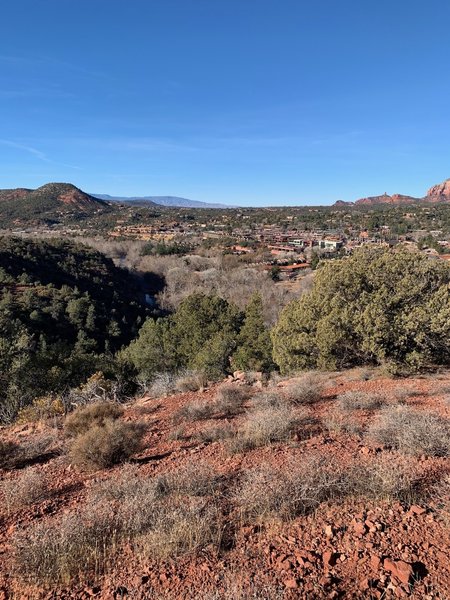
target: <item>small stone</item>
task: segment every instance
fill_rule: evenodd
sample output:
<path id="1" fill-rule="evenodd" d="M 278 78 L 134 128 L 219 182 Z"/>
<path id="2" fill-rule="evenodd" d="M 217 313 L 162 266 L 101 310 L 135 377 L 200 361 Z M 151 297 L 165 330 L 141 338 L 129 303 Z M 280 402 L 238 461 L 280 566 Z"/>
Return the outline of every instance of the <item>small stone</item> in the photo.
<path id="1" fill-rule="evenodd" d="M 334 534 L 333 529 L 331 525 L 327 525 L 324 530 L 325 534 L 325 536 L 329 538 L 333 537 Z"/>
<path id="2" fill-rule="evenodd" d="M 412 505 L 410 508 L 410 513 L 418 515 L 424 514 L 426 511 L 427 510 L 423 507 L 416 505 Z"/>
<path id="3" fill-rule="evenodd" d="M 296 579 L 294 578 L 287 578 L 289 579 L 285 579 L 283 583 L 284 583 L 285 587 L 289 589 L 297 589 L 298 587 L 298 583 Z"/>
<path id="4" fill-rule="evenodd" d="M 233 373 L 233 378 L 240 381 L 245 380 L 245 372 L 243 371 L 236 371 L 234 372 Z"/>
<path id="5" fill-rule="evenodd" d="M 367 530 L 365 524 L 361 522 L 358 521 L 353 524 L 353 528 L 357 536 L 363 536 L 366 532 Z"/>
<path id="6" fill-rule="evenodd" d="M 323 563 L 325 567 L 334 566 L 336 563 L 336 558 L 337 558 L 336 554 L 331 551 L 325 551 L 322 556 Z"/>
<path id="7" fill-rule="evenodd" d="M 381 561 L 381 560 L 377 555 L 373 554 L 370 559 L 370 563 L 372 567 L 375 571 L 378 571 L 380 567 Z"/>
<path id="8" fill-rule="evenodd" d="M 361 580 L 359 584 L 359 589 L 362 591 L 368 590 L 370 587 L 370 583 L 368 578 L 365 578 Z"/>

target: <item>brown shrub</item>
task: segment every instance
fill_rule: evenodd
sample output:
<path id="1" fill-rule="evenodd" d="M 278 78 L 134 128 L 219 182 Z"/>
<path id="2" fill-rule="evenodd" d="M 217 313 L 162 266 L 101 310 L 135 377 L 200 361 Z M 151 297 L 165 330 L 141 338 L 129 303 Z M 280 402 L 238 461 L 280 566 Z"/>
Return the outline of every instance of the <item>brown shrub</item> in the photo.
<path id="1" fill-rule="evenodd" d="M 7 479 L 0 482 L 0 493 L 3 498 L 4 504 L 8 513 L 39 501 L 48 496 L 48 480 L 45 474 L 39 468 L 33 467 L 29 467 L 21 472 L 18 477 L 11 479 Z"/>
<path id="2" fill-rule="evenodd" d="M 324 385 L 322 376 L 315 374 L 306 374 L 299 380 L 288 385 L 286 389 L 289 399 L 295 404 L 311 404 L 320 400 L 321 398 Z"/>
<path id="3" fill-rule="evenodd" d="M 65 409 L 61 398 L 52 396 L 45 396 L 33 400 L 32 404 L 21 409 L 17 415 L 16 422 L 20 424 L 22 423 L 35 422 L 60 417 L 64 415 Z"/>
<path id="4" fill-rule="evenodd" d="M 70 448 L 70 458 L 72 463 L 84 469 L 91 470 L 102 468 L 107 468 L 125 461 L 141 448 L 141 441 L 144 434 L 144 427 L 140 424 L 109 420 L 104 422 L 102 426 L 94 425 L 83 434 L 77 436 L 73 441 Z"/>
<path id="5" fill-rule="evenodd" d="M 337 397 L 337 403 L 339 408 L 344 411 L 363 410 L 372 410 L 378 408 L 383 404 L 384 400 L 381 396 L 367 392 L 359 391 L 347 391 Z"/>
<path id="6" fill-rule="evenodd" d="M 64 426 L 66 435 L 73 437 L 86 433 L 92 426 L 103 426 L 106 421 L 117 419 L 123 414 L 123 409 L 120 405 L 116 403 L 100 401 L 92 404 L 87 405 L 77 409 L 67 417 Z"/>
<path id="7" fill-rule="evenodd" d="M 429 412 L 415 410 L 407 406 L 399 405 L 395 406 L 389 406 L 381 410 L 377 417 L 370 427 L 368 433 L 370 439 L 388 448 L 396 449 L 403 453 L 411 455 L 446 456 L 450 455 L 450 428 L 448 420 Z"/>

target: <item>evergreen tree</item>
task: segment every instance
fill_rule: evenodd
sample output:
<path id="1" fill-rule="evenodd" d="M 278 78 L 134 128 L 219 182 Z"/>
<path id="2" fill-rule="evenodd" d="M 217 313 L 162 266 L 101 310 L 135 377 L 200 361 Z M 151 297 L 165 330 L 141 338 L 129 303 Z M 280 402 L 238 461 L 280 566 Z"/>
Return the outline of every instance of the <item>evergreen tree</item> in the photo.
<path id="1" fill-rule="evenodd" d="M 245 370 L 268 371 L 273 368 L 272 351 L 272 344 L 269 332 L 264 324 L 262 299 L 260 293 L 255 293 L 251 298 L 246 308 L 244 323 L 237 339 L 237 349 L 232 358 L 232 364 L 239 369 Z"/>
<path id="2" fill-rule="evenodd" d="M 445 261 L 431 260 L 417 252 L 363 248 L 350 257 L 324 263 L 317 271 L 312 290 L 291 303 L 285 308 L 272 332 L 275 360 L 283 372 L 318 368 L 335 370 L 362 364 L 383 364 L 393 372 L 417 371 L 435 364 L 448 364 L 450 359 L 450 267 Z"/>

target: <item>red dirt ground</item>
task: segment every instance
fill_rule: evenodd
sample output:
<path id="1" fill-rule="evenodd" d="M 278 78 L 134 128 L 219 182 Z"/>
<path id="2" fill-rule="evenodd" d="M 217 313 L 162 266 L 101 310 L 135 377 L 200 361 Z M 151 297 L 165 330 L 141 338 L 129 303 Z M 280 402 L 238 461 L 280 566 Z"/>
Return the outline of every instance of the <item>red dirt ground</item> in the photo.
<path id="1" fill-rule="evenodd" d="M 11 536 L 16 530 L 81 506 L 93 481 L 114 476 L 119 468 L 88 474 L 80 473 L 62 456 L 50 456 L 38 466 L 49 474 L 52 482 L 51 498 L 8 514 L 0 505 L 0 599 L 57 598 L 139 599 L 156 598 L 226 600 L 258 598 L 310 599 L 321 598 L 409 598 L 425 600 L 450 598 L 449 521 L 442 518 L 440 499 L 432 497 L 421 505 L 412 507 L 398 502 L 349 499 L 321 504 L 315 512 L 286 523 L 276 522 L 259 527 L 247 522 L 237 527 L 231 548 L 218 551 L 212 548 L 174 560 L 139 562 L 130 549 L 124 548 L 110 571 L 98 580 L 75 585 L 70 589 L 46 590 L 28 585 L 15 575 L 10 549 Z M 135 460 L 143 477 L 166 473 L 187 462 L 204 460 L 221 474 L 235 477 L 252 467 L 266 463 L 280 465 L 314 452 L 346 464 L 355 459 L 390 452 L 373 446 L 354 435 L 329 433 L 321 423 L 311 426 L 307 437 L 238 454 L 229 454 L 222 442 L 202 443 L 192 436 L 195 432 L 218 421 L 185 423 L 182 439 L 171 439 L 177 426 L 172 418 L 185 404 L 199 398 L 211 400 L 216 392 L 216 386 L 203 392 L 179 394 L 157 400 L 145 398 L 127 406 L 124 419 L 146 421 L 148 428 L 144 450 Z M 357 371 L 330 375 L 322 400 L 309 408 L 318 420 L 328 414 L 337 395 L 348 390 L 361 390 L 379 393 L 394 403 L 397 391 L 408 388 L 417 392 L 405 401 L 418 410 L 430 410 L 450 419 L 450 373 L 416 379 L 394 380 L 377 376 L 365 382 Z M 440 458 L 410 458 L 431 485 L 450 470 L 449 460 Z M 1 432 L 3 439 L 25 440 L 45 434 L 50 424 L 5 428 Z M 358 418 L 363 426 L 373 418 L 374 411 L 358 411 Z M 18 477 L 21 469 L 0 471 L 1 479 Z M 409 569 L 414 573 L 406 584 Z M 254 589 L 263 590 L 252 596 Z"/>

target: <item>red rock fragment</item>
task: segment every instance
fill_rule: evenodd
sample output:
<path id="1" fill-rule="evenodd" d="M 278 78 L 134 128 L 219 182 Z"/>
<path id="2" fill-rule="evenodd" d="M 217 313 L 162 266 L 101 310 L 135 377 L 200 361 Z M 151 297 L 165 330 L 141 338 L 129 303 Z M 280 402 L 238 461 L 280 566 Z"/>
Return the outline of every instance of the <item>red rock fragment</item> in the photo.
<path id="1" fill-rule="evenodd" d="M 298 583 L 296 579 L 294 578 L 286 578 L 283 583 L 286 588 L 291 589 L 297 589 L 298 587 Z"/>
<path id="2" fill-rule="evenodd" d="M 413 575 L 413 570 L 410 564 L 403 561 L 393 561 L 387 558 L 384 561 L 383 566 L 386 571 L 390 572 L 393 577 L 402 583 L 408 585 L 410 580 Z"/>
<path id="3" fill-rule="evenodd" d="M 331 525 L 327 525 L 324 530 L 325 534 L 325 536 L 329 538 L 333 537 L 334 534 L 333 529 Z"/>
<path id="4" fill-rule="evenodd" d="M 423 507 L 416 505 L 412 505 L 409 512 L 413 514 L 420 515 L 425 513 L 426 511 L 427 510 Z"/>
<path id="5" fill-rule="evenodd" d="M 325 551 L 322 556 L 323 563 L 325 567 L 330 567 L 335 565 L 337 557 L 335 553 L 331 551 Z"/>
<path id="6" fill-rule="evenodd" d="M 365 524 L 359 521 L 355 521 L 353 524 L 353 528 L 356 535 L 361 536 L 363 536 L 366 532 L 367 531 L 366 526 Z"/>
<path id="7" fill-rule="evenodd" d="M 381 563 L 381 559 L 376 555 L 373 554 L 371 557 L 370 561 L 372 568 L 376 571 L 378 571 Z"/>

